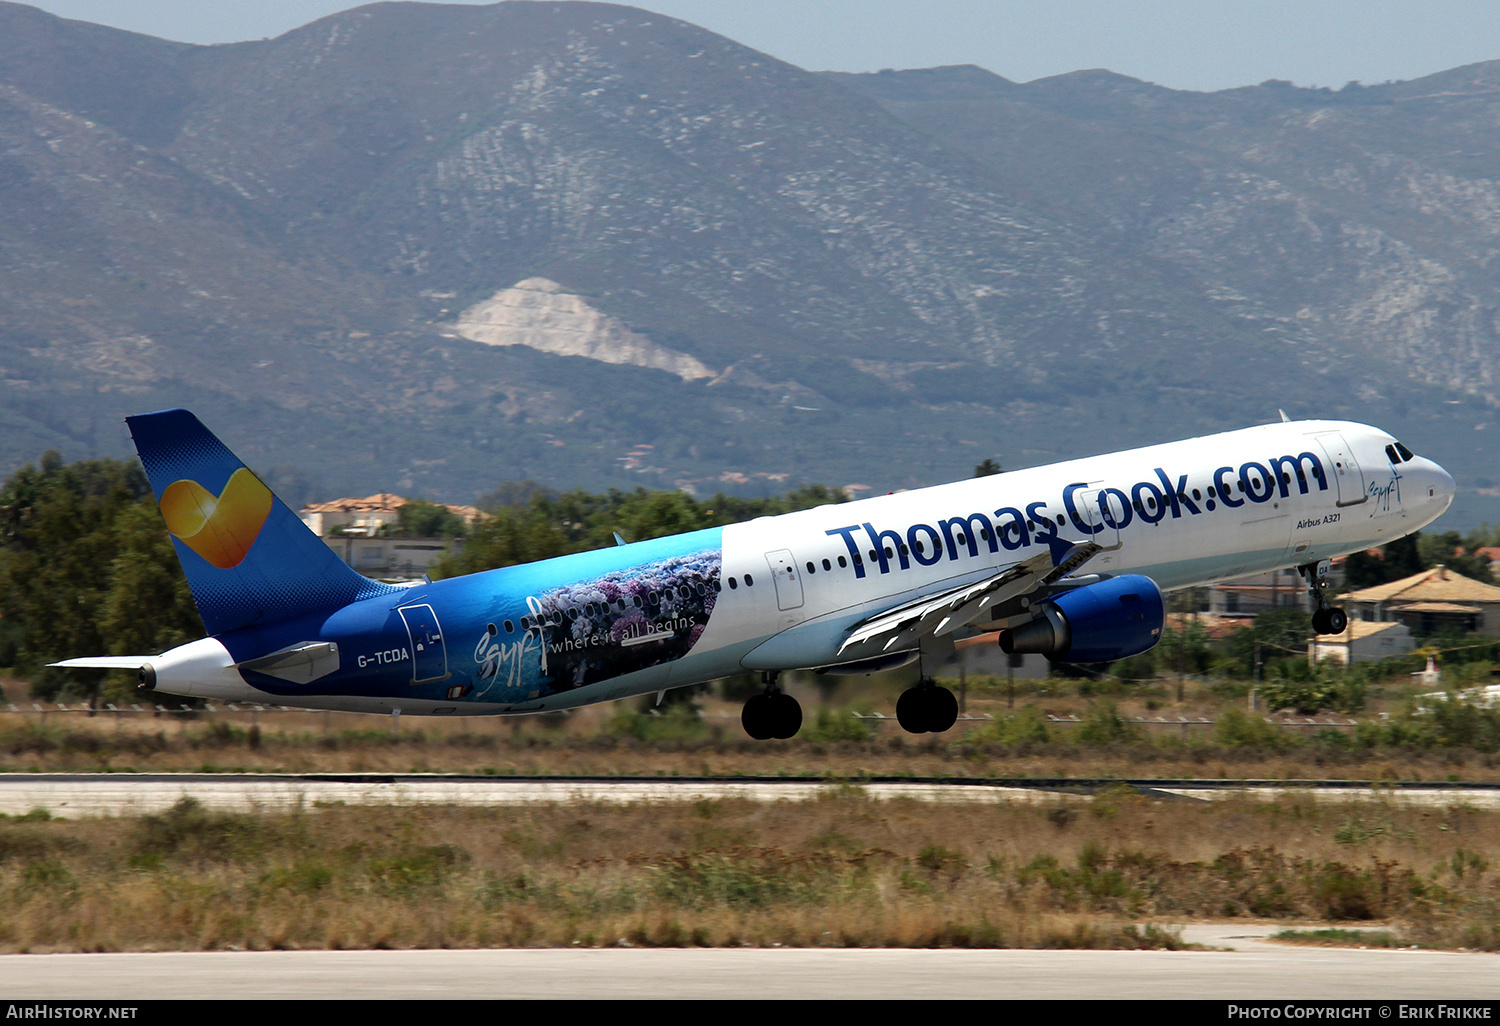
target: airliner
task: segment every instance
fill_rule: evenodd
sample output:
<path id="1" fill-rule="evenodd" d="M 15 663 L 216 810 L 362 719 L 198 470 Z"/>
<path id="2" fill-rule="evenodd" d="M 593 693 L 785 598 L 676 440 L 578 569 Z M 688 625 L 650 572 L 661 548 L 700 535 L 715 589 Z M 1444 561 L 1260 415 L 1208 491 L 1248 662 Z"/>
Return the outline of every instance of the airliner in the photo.
<path id="1" fill-rule="evenodd" d="M 1377 428 L 1349 422 L 1288 420 L 1229 432 L 817 508 L 442 580 L 392 585 L 366 578 L 346 565 L 189 411 L 175 409 L 126 418 L 209 637 L 158 654 L 75 658 L 53 666 L 134 669 L 143 690 L 224 701 L 391 714 L 476 715 L 540 713 L 651 693 L 756 671 L 765 686 L 743 704 L 742 726 L 753 739 L 792 738 L 802 725 L 801 706 L 777 684 L 787 670 L 863 674 L 918 661 L 918 682 L 899 697 L 897 717 L 913 733 L 945 731 L 956 722 L 957 701 L 927 673 L 963 637 L 997 631 L 1000 648 L 1073 663 L 1104 663 L 1147 651 L 1159 641 L 1165 620 L 1164 591 L 1296 566 L 1306 581 L 1318 633 L 1341 634 L 1348 619 L 1324 594 L 1328 560 L 1407 535 L 1438 518 L 1454 500 L 1454 480 L 1444 469 Z"/>

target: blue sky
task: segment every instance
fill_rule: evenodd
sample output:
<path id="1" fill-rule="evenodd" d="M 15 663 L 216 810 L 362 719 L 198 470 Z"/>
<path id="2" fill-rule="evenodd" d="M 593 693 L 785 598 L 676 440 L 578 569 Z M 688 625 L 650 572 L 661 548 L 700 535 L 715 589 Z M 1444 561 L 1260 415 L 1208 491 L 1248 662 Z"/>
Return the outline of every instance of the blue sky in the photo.
<path id="1" fill-rule="evenodd" d="M 1500 58 L 1500 5 L 1491 0 L 978 0 L 646 0 L 636 6 L 693 22 L 806 69 L 859 71 L 973 63 L 1017 81 L 1099 67 L 1177 88 L 1207 91 L 1285 78 L 1298 84 L 1338 87 L 1353 79 L 1368 83 L 1414 78 L 1464 64 Z M 33 5 L 60 15 L 188 42 L 213 43 L 273 36 L 356 4 L 335 0 L 44 0 Z"/>

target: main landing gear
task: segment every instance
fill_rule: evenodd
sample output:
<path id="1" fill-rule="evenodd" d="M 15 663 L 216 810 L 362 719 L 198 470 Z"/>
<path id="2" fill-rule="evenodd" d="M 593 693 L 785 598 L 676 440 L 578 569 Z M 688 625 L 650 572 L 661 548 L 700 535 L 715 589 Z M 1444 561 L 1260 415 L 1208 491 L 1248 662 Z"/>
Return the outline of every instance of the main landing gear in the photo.
<path id="1" fill-rule="evenodd" d="M 896 710 L 898 722 L 903 729 L 910 733 L 943 732 L 953 727 L 958 715 L 958 702 L 951 691 L 935 684 L 930 678 L 922 677 L 917 685 L 904 691 L 898 699 Z"/>
<path id="2" fill-rule="evenodd" d="M 1330 606 L 1326 596 L 1326 582 L 1324 578 L 1326 571 L 1326 562 L 1306 564 L 1298 567 L 1298 571 L 1307 582 L 1309 595 L 1316 610 L 1312 613 L 1312 623 L 1315 633 L 1322 635 L 1332 635 L 1341 634 L 1347 629 L 1348 617 L 1342 608 Z"/>
<path id="3" fill-rule="evenodd" d="M 789 739 L 796 735 L 802 723 L 802 711 L 796 699 L 780 690 L 776 683 L 778 674 L 772 670 L 762 674 L 766 690 L 746 700 L 741 717 L 743 728 L 750 737 L 757 740 L 778 739 Z"/>

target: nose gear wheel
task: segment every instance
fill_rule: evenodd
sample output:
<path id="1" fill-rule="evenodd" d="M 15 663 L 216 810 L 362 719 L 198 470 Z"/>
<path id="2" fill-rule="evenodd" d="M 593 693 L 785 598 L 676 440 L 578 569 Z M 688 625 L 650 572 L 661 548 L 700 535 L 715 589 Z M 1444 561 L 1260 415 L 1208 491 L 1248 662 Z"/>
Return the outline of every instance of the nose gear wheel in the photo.
<path id="1" fill-rule="evenodd" d="M 1315 632 L 1320 635 L 1335 635 L 1344 633 L 1348 624 L 1347 614 L 1342 608 L 1330 606 L 1326 595 L 1326 580 L 1319 572 L 1321 564 L 1311 563 L 1298 566 L 1298 572 L 1307 582 L 1309 595 L 1314 607 L 1312 623 Z"/>

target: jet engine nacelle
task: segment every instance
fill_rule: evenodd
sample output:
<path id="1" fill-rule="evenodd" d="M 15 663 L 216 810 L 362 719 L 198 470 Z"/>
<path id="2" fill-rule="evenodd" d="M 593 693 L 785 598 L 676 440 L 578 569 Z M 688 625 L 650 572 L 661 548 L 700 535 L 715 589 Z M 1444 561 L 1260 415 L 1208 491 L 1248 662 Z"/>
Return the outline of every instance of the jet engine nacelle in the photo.
<path id="1" fill-rule="evenodd" d="M 1140 575 L 1124 575 L 1066 591 L 1040 606 L 1031 622 L 1000 632 L 999 645 L 1007 653 L 1040 653 L 1054 660 L 1087 663 L 1112 661 L 1145 652 L 1158 643 L 1164 623 L 1165 605 L 1161 591 L 1152 579 Z"/>

